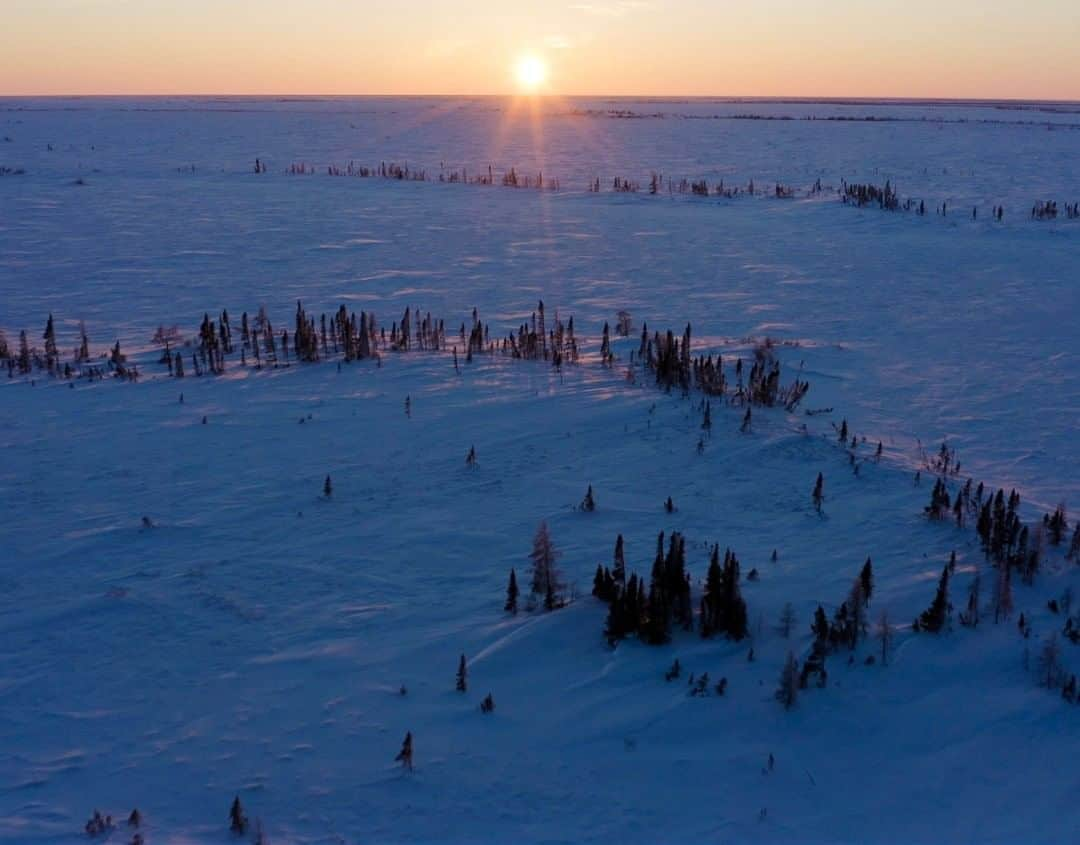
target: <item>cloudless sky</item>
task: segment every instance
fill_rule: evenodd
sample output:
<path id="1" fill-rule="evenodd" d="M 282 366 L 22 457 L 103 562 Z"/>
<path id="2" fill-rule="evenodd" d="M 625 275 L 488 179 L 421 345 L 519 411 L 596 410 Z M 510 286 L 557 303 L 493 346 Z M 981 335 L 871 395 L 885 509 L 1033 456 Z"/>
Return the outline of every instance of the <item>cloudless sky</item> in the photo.
<path id="1" fill-rule="evenodd" d="M 0 94 L 288 93 L 369 94 L 392 93 L 508 93 L 515 90 L 514 63 L 523 53 L 539 56 L 549 68 L 548 91 L 560 94 L 863 96 L 1080 99 L 1080 0 L 560 0 L 0 0 Z"/>

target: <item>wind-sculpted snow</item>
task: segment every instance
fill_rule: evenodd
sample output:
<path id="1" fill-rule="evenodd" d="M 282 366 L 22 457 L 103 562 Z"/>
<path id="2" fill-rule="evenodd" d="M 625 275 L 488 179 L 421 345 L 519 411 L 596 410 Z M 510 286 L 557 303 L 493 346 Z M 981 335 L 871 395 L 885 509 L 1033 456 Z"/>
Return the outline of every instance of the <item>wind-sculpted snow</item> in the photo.
<path id="1" fill-rule="evenodd" d="M 1036 683 L 1039 650 L 1065 620 L 1046 604 L 1080 588 L 1080 568 L 1053 547 L 1031 587 L 1016 579 L 1013 616 L 972 629 L 957 624 L 976 571 L 988 606 L 994 578 L 974 531 L 924 517 L 933 481 L 923 458 L 944 440 L 958 451 L 962 477 L 1021 492 L 1023 518 L 1033 526 L 1061 500 L 1080 512 L 1080 335 L 1076 329 L 1080 221 L 1030 221 L 1036 199 L 1077 200 L 1076 130 L 1044 124 L 1076 120 L 1067 110 L 879 105 L 573 102 L 549 107 L 538 135 L 502 101 L 3 101 L 0 162 L 27 172 L 0 177 L 0 325 L 12 345 L 23 328 L 37 347 L 50 311 L 67 360 L 84 319 L 95 357 L 117 341 L 141 364 L 139 382 L 0 378 L 0 840 L 75 843 L 95 807 L 121 820 L 137 805 L 150 842 L 226 842 L 234 795 L 274 842 L 1072 842 L 1077 826 L 1075 761 L 1080 710 Z M 527 320 L 541 298 L 549 318 L 573 316 L 583 360 L 562 367 L 496 355 L 421 351 L 257 370 L 230 356 L 224 376 L 169 378 L 150 339 L 160 324 L 196 338 L 202 314 L 266 312 L 291 334 L 297 299 L 312 314 L 366 310 L 388 329 L 408 305 L 430 311 L 454 338 L 474 307 L 500 338 Z M 738 552 L 752 637 L 738 643 L 676 631 L 669 646 L 604 642 L 605 606 L 587 593 L 622 533 L 629 570 L 648 577 L 659 531 L 684 533 L 696 604 L 713 542 Z M 713 399 L 711 436 L 703 435 L 699 393 L 662 392 L 639 365 L 625 377 L 644 320 L 653 332 L 693 325 L 693 352 L 751 359 L 755 341 L 772 336 L 786 382 L 798 375 L 811 389 L 795 412 L 755 407 L 751 433 L 740 433 L 744 410 Z M 878 641 L 829 657 L 829 686 L 804 690 L 789 712 L 772 698 L 788 650 L 805 659 L 815 607 L 837 608 L 869 555 L 876 575 L 870 620 L 885 608 L 897 628 L 889 666 L 865 665 Z M 706 199 L 607 192 L 613 175 L 646 179 L 653 169 L 678 177 L 793 184 L 860 179 L 951 204 L 948 218 L 845 208 L 836 197 Z M 423 166 L 543 168 L 564 184 L 559 193 L 325 176 L 324 166 L 386 159 Z M 502 612 L 510 567 L 527 594 L 530 541 L 545 519 L 577 599 L 557 612 Z M 912 633 L 954 549 L 951 632 Z M 745 113 L 902 115 L 904 122 L 689 120 L 684 116 Z M 625 308 L 633 317 L 631 337 L 614 341 L 615 366 L 599 362 L 601 328 Z M 575 107 L 684 114 L 649 121 L 554 114 Z M 724 696 L 688 696 L 688 673 L 729 681 Z M 832 426 L 844 419 L 862 443 L 855 474 Z M 1006 205 L 1004 223 L 969 219 L 972 203 Z M 393 763 L 407 730 L 414 734 L 414 772 Z M 798 616 L 790 641 L 776 631 L 786 601 Z M 1061 639 L 1066 671 L 1080 671 L 1079 647 Z M 460 654 L 469 660 L 468 693 L 453 689 Z M 823 518 L 810 499 L 817 473 L 824 474 Z M 315 176 L 286 175 L 294 160 L 319 165 Z M 576 509 L 591 484 L 596 512 Z M 602 194 L 583 191 L 594 175 L 606 180 Z M 663 681 L 676 656 L 684 676 Z"/>

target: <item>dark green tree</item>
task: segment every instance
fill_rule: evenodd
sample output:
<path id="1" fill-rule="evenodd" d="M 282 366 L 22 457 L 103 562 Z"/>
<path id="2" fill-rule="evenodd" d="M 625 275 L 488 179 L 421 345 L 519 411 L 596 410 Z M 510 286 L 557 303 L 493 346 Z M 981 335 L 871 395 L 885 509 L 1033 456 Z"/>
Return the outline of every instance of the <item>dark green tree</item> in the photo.
<path id="1" fill-rule="evenodd" d="M 517 584 L 516 573 L 512 567 L 509 578 L 506 595 L 506 601 L 504 606 L 504 610 L 509 613 L 516 614 L 518 610 L 518 605 L 519 589 Z"/>

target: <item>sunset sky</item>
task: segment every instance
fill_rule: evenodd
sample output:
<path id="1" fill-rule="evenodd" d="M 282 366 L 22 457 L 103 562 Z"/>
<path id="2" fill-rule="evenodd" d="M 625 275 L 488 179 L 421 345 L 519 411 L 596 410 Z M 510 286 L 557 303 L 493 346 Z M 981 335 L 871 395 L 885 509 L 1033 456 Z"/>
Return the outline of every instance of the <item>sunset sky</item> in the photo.
<path id="1" fill-rule="evenodd" d="M 946 97 L 1080 99 L 1080 9 L 1076 0 L 578 0 L 116 0 L 3 0 L 0 33 L 0 94 L 240 94 L 498 94 L 514 92 L 524 84 L 518 69 L 523 57 L 532 57 L 530 84 L 545 93 L 579 94 Z"/>

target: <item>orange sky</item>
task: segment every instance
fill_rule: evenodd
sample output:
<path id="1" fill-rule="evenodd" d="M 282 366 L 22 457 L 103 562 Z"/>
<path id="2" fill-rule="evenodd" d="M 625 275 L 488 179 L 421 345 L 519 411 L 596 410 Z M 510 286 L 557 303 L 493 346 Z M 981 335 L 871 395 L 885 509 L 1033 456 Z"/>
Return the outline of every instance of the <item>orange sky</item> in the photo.
<path id="1" fill-rule="evenodd" d="M 509 93 L 517 88 L 512 66 L 525 52 L 541 56 L 549 68 L 548 91 L 565 94 L 966 97 L 1080 99 L 1080 5 L 1074 0 L 905 0 L 668 0 L 397 0 L 258 0 L 5 0 L 0 38 L 0 94 L 297 93 Z"/>

